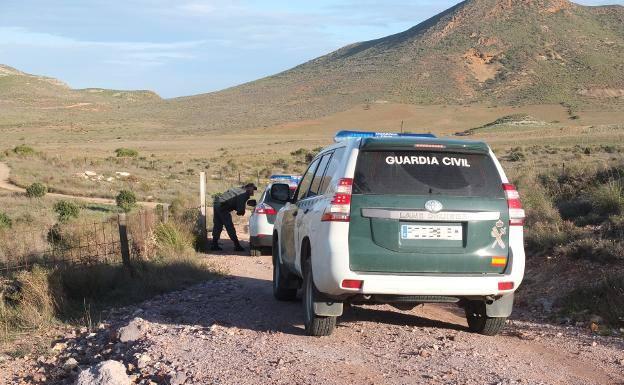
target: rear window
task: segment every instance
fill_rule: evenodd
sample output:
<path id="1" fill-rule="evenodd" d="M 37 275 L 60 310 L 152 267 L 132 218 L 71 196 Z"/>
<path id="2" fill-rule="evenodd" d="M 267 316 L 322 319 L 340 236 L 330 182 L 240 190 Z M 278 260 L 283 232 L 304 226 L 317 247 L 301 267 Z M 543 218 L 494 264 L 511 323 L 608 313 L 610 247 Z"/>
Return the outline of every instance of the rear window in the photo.
<path id="1" fill-rule="evenodd" d="M 358 194 L 432 195 L 461 196 L 472 197 L 476 196 L 493 197 L 504 197 L 501 180 L 497 170 L 491 158 L 484 154 L 476 154 L 441 152 L 425 151 L 363 151 L 359 154 L 354 178 L 353 193 Z"/>

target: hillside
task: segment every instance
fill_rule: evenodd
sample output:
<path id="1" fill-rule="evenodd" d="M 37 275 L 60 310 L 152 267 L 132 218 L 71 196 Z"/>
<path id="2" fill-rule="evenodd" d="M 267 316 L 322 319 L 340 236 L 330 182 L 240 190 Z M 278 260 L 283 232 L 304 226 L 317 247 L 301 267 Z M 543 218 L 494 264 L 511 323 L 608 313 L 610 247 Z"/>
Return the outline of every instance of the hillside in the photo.
<path id="1" fill-rule="evenodd" d="M 478 104 L 487 106 L 562 105 L 574 114 L 577 109 L 608 110 L 615 111 L 624 107 L 624 6 L 585 7 L 563 0 L 467 0 L 403 32 L 382 38 L 350 45 L 281 73 L 218 92 L 164 100 L 151 91 L 121 91 L 98 89 L 73 90 L 58 80 L 27 74 L 0 64 L 0 106 L 6 113 L 0 117 L 0 126 L 11 126 L 17 122 L 24 126 L 66 126 L 70 123 L 86 123 L 90 126 L 106 129 L 130 125 L 137 127 L 164 128 L 172 132 L 227 131 L 270 126 L 281 123 L 314 119 L 361 106 L 383 103 L 425 105 L 463 105 Z"/>
<path id="2" fill-rule="evenodd" d="M 232 127 L 249 126 L 317 117 L 346 109 L 355 105 L 381 100 L 393 102 L 416 104 L 461 104 L 465 103 L 516 104 L 619 105 L 624 97 L 624 9 L 620 6 L 589 7 L 577 5 L 566 0 L 467 0 L 401 33 L 375 40 L 353 44 L 279 74 L 219 92 L 176 99 L 171 102 L 178 110 L 178 119 L 187 114 L 199 120 Z"/>
<path id="3" fill-rule="evenodd" d="M 98 89 L 86 89 L 80 90 L 72 89 L 62 81 L 52 78 L 28 74 L 11 67 L 0 64 L 0 105 L 14 106 L 57 107 L 66 107 L 70 103 L 85 105 L 90 104 L 109 104 L 121 101 L 131 102 L 160 100 L 159 96 L 151 91 L 122 91 Z"/>

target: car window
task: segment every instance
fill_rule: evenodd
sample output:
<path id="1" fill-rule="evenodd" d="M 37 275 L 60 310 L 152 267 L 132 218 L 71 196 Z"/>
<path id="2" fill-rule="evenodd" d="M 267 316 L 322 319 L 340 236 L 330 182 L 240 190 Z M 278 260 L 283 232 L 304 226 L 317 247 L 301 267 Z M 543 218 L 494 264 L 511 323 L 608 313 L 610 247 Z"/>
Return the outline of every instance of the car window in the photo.
<path id="1" fill-rule="evenodd" d="M 322 178 L 321 183 L 318 190 L 320 195 L 326 193 L 330 183 L 341 161 L 344 154 L 344 147 L 335 150 L 333 154 Z"/>
<path id="2" fill-rule="evenodd" d="M 408 195 L 440 195 L 464 197 L 484 197 L 503 198 L 503 194 L 501 178 L 491 158 L 484 154 L 423 151 L 364 151 L 358 156 L 353 187 L 353 194 L 385 194 Z"/>
<path id="3" fill-rule="evenodd" d="M 312 181 L 315 172 L 319 162 L 318 158 L 312 162 L 308 168 L 299 185 L 296 194 L 296 200 L 301 200 L 307 193 Z"/>
<path id="4" fill-rule="evenodd" d="M 327 165 L 333 153 L 329 153 L 322 156 L 321 161 L 320 161 L 316 171 L 308 193 L 305 197 L 313 197 L 319 195 L 320 187 Z"/>

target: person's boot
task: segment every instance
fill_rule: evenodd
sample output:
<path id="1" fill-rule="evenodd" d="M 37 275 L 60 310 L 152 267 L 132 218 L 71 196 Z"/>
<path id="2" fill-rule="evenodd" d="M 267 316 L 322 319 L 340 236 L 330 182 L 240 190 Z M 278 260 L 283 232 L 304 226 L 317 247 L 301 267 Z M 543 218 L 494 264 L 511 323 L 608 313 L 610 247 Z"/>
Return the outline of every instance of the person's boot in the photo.
<path id="1" fill-rule="evenodd" d="M 224 250 L 217 244 L 219 243 L 213 243 L 211 247 L 210 248 L 211 251 L 220 251 Z"/>
<path id="2" fill-rule="evenodd" d="M 238 252 L 242 252 L 246 250 L 240 243 L 236 243 L 235 246 L 234 250 Z"/>

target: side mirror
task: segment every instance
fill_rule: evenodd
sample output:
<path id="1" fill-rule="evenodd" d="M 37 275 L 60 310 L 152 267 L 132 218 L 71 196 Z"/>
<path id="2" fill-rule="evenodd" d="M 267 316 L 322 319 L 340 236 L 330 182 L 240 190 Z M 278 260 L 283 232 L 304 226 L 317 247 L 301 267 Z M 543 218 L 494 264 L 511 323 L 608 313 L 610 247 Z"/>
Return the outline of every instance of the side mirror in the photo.
<path id="1" fill-rule="evenodd" d="M 252 199 L 247 201 L 247 206 L 254 207 L 258 206 L 257 205 L 257 201 L 254 199 Z"/>
<path id="2" fill-rule="evenodd" d="M 286 203 L 290 201 L 290 188 L 288 184 L 276 183 L 271 186 L 271 195 L 272 199 L 282 203 Z"/>

